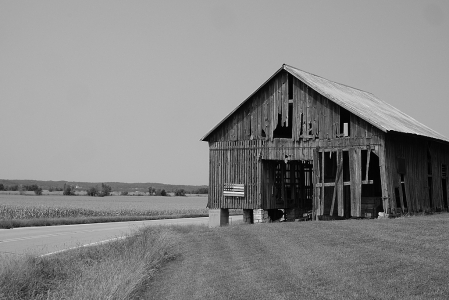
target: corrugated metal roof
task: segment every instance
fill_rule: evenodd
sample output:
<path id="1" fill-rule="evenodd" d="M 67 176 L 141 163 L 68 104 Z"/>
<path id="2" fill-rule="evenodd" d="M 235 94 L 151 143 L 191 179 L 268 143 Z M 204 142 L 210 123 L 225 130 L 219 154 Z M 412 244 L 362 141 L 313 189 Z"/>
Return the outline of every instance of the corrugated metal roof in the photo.
<path id="1" fill-rule="evenodd" d="M 387 103 L 380 100 L 371 93 L 328 80 L 324 78 L 284 64 L 270 79 L 284 69 L 322 95 L 359 117 L 385 132 L 392 131 L 429 137 L 444 141 L 449 142 L 449 139 L 404 113 Z M 243 102 L 202 138 L 203 141 L 232 114 L 255 94 L 266 82 L 262 86 L 253 93 Z"/>
<path id="2" fill-rule="evenodd" d="M 370 93 L 328 80 L 319 76 L 303 71 L 284 64 L 284 69 L 311 87 L 322 95 L 373 125 L 385 132 L 392 131 L 430 137 L 445 141 L 449 141 L 446 137 L 426 126 L 389 104 L 378 99 L 377 97 Z"/>

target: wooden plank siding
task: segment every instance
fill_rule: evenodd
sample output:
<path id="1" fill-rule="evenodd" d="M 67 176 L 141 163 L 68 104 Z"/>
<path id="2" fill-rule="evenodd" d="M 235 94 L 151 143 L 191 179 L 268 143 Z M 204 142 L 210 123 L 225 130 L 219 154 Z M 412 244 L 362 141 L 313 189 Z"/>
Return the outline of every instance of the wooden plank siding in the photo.
<path id="1" fill-rule="evenodd" d="M 443 209 L 443 191 L 441 171 L 442 164 L 449 165 L 449 148 L 446 144 L 426 138 L 411 135 L 397 134 L 389 134 L 386 138 L 386 156 L 387 174 L 389 184 L 387 192 L 391 195 L 390 199 L 390 208 L 394 211 L 414 212 L 438 210 Z M 407 210 L 404 206 L 404 201 L 401 184 L 401 175 L 398 171 L 398 159 L 405 159 L 405 172 L 404 176 L 405 190 L 405 196 L 407 203 Z M 431 205 L 429 197 L 427 155 L 428 150 L 431 155 L 432 191 L 433 197 Z M 395 189 L 399 189 L 401 208 L 397 205 Z"/>
<path id="2" fill-rule="evenodd" d="M 209 163 L 210 171 L 208 208 L 217 208 L 271 209 L 278 208 L 270 198 L 268 183 L 273 181 L 273 175 L 266 174 L 265 161 L 313 161 L 313 210 L 314 218 L 319 215 L 328 214 L 333 206 L 332 214 L 342 217 L 360 217 L 363 186 L 369 182 L 364 180 L 368 173 L 369 161 L 364 163 L 361 159 L 362 150 L 367 150 L 378 165 L 375 170 L 379 173 L 384 210 L 405 211 L 403 200 L 407 198 L 407 207 L 409 211 L 418 211 L 440 209 L 444 206 L 443 199 L 441 168 L 442 163 L 449 166 L 449 145 L 433 139 L 391 132 L 386 133 L 366 121 L 351 113 L 349 122 L 350 134 L 347 138 L 342 136 L 340 120 L 341 107 L 295 77 L 289 77 L 287 71 L 283 70 L 273 77 L 212 132 L 207 140 L 210 148 Z M 343 175 L 334 182 L 320 182 L 319 174 L 325 169 L 317 160 L 319 156 L 330 152 L 338 157 L 338 167 L 341 167 L 343 151 L 349 151 L 350 182 L 343 182 Z M 245 184 L 245 197 L 223 197 L 223 187 L 225 183 Z M 431 152 L 433 200 L 430 206 L 427 167 L 427 150 Z M 291 138 L 277 138 L 274 133 L 279 123 L 291 127 Z M 406 169 L 404 176 L 405 195 L 402 194 L 401 177 L 397 169 L 397 158 L 405 159 Z M 345 212 L 343 187 L 350 185 L 350 216 Z M 399 189 L 400 207 L 396 204 L 396 188 Z M 289 83 L 293 94 L 289 98 Z M 288 116 L 292 108 L 292 118 Z M 362 167 L 367 171 L 362 173 Z"/>

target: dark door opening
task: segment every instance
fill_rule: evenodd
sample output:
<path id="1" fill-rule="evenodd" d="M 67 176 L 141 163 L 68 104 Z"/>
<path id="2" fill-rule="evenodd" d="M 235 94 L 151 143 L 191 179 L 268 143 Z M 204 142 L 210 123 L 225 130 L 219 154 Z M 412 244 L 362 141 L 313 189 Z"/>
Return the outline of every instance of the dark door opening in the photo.
<path id="1" fill-rule="evenodd" d="M 443 198 L 443 202 L 444 208 L 447 212 L 448 209 L 448 205 L 447 192 L 447 187 L 446 178 L 443 178 L 442 181 L 442 186 Z"/>
<path id="2" fill-rule="evenodd" d="M 266 203 L 265 209 L 274 209 L 299 208 L 303 213 L 312 210 L 313 200 L 313 185 L 312 181 L 313 171 L 313 166 L 312 161 L 297 161 L 265 160 L 263 163 L 263 168 L 265 175 L 264 203 Z"/>
<path id="3" fill-rule="evenodd" d="M 401 184 L 403 200 L 404 208 L 407 212 L 408 209 L 406 193 L 405 182 L 404 174 L 401 174 Z"/>
<path id="4" fill-rule="evenodd" d="M 430 176 L 428 176 L 428 187 L 429 201 L 429 205 L 431 209 L 434 207 L 433 202 L 433 186 L 432 177 Z"/>

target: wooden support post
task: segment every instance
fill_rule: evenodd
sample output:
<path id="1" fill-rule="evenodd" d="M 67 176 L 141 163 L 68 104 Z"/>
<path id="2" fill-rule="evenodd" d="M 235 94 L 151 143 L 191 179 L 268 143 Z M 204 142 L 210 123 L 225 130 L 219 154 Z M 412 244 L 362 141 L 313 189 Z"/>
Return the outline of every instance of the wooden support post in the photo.
<path id="1" fill-rule="evenodd" d="M 385 148 L 380 146 L 379 151 L 379 161 L 380 175 L 381 183 L 382 195 L 382 199 L 383 209 L 385 213 L 389 213 L 389 196 L 388 191 L 387 178 L 385 162 Z"/>
<path id="2" fill-rule="evenodd" d="M 361 217 L 361 187 L 362 183 L 361 172 L 361 151 L 360 147 L 355 149 L 350 149 L 349 153 L 350 157 L 350 163 L 351 193 L 351 217 Z"/>
<path id="3" fill-rule="evenodd" d="M 318 149 L 317 147 L 313 152 L 313 174 L 312 178 L 313 182 L 313 190 L 312 215 L 312 220 L 313 220 L 317 219 L 318 199 L 318 190 L 320 190 L 316 186 L 319 180 L 320 173 Z"/>

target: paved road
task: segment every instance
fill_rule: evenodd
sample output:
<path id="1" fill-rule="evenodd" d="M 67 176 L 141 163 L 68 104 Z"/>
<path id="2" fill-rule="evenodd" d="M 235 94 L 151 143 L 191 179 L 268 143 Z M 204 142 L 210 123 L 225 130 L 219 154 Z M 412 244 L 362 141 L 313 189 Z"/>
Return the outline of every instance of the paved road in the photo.
<path id="1" fill-rule="evenodd" d="M 39 256 L 52 253 L 72 248 L 101 242 L 123 237 L 132 232 L 132 230 L 144 226 L 151 226 L 175 224 L 181 225 L 200 224 L 208 224 L 208 217 L 195 218 L 172 219 L 124 222 L 99 223 L 91 224 L 70 225 L 39 227 L 30 227 L 10 229 L 0 229 L 0 255 L 8 257 L 11 256 L 22 256 L 28 254 Z M 242 222 L 242 216 L 230 216 L 230 224 L 234 224 Z"/>

